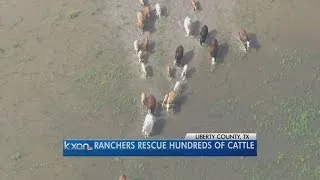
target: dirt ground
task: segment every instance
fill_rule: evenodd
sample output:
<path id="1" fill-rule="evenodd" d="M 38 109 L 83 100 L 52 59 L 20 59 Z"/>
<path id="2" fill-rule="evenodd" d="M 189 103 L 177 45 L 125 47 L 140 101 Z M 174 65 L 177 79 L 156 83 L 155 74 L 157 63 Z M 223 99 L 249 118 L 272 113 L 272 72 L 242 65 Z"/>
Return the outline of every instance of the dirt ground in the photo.
<path id="1" fill-rule="evenodd" d="M 144 38 L 138 35 L 135 12 L 139 9 L 138 1 L 114 0 L 55 0 L 34 0 L 30 1 L 0 0 L 0 134 L 0 180 L 62 180 L 115 179 L 124 172 L 130 180 L 177 180 L 290 179 L 320 179 L 320 117 L 320 80 L 319 25 L 317 18 L 320 17 L 319 1 L 277 0 L 200 0 L 202 11 L 193 13 L 188 0 L 158 0 L 164 8 L 165 18 L 148 20 L 147 27 L 152 45 L 152 51 L 149 60 L 153 70 L 153 76 L 146 79 L 142 78 L 137 58 L 133 53 L 133 40 Z M 175 115 L 163 114 L 163 120 L 157 125 L 155 138 L 173 137 L 178 138 L 183 137 L 188 132 L 257 132 L 259 140 L 259 156 L 254 158 L 62 158 L 61 143 L 64 138 L 141 138 L 141 124 L 146 111 L 139 106 L 140 92 L 153 93 L 159 99 L 163 98 L 175 81 L 170 82 L 165 75 L 165 66 L 173 63 L 175 48 L 181 44 L 185 49 L 184 61 L 189 63 L 192 68 L 192 75 L 187 81 L 187 87 L 181 100 L 181 107 Z M 188 15 L 194 23 L 194 34 L 198 34 L 201 26 L 207 23 L 210 33 L 210 38 L 217 37 L 220 45 L 218 58 L 219 63 L 214 71 L 210 72 L 207 48 L 200 46 L 197 37 L 184 37 L 183 20 Z M 246 55 L 240 48 L 239 43 L 235 37 L 241 25 L 246 28 L 252 40 L 253 49 Z M 153 6 L 157 1 L 149 0 Z"/>

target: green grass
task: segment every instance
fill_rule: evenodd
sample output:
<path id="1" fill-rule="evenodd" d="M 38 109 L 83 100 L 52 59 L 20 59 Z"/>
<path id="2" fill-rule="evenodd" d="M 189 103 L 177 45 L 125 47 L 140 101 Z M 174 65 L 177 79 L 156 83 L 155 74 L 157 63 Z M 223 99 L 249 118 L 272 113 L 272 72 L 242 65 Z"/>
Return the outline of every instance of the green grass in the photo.
<path id="1" fill-rule="evenodd" d="M 295 98 L 292 100 L 288 100 L 290 101 L 285 102 L 284 107 L 285 105 L 285 117 L 287 120 L 287 124 L 285 129 L 284 130 L 285 135 L 289 136 L 290 138 L 294 140 L 307 137 L 312 136 L 312 131 L 310 131 L 311 127 L 311 122 L 315 120 L 318 112 L 316 111 L 319 111 L 310 104 L 310 103 L 303 99 Z"/>
<path id="2" fill-rule="evenodd" d="M 17 152 L 19 151 L 15 152 L 12 156 L 12 158 L 11 167 L 13 172 L 17 174 L 20 173 L 20 172 L 22 168 L 22 167 L 21 163 L 20 163 L 23 157 L 21 153 L 22 152 Z"/>
<path id="3" fill-rule="evenodd" d="M 277 49 L 276 51 L 276 55 L 278 56 L 280 60 L 280 64 L 282 69 L 294 68 L 296 65 L 302 63 L 304 60 L 309 59 L 310 59 L 310 55 L 307 51 L 299 50 L 296 49 L 291 51 L 284 49 Z"/>
<path id="4" fill-rule="evenodd" d="M 21 48 L 21 46 L 22 46 L 20 42 L 16 42 L 13 44 L 13 48 Z"/>
<path id="5" fill-rule="evenodd" d="M 270 160 L 264 163 L 258 162 L 257 163 L 254 168 L 250 169 L 246 168 L 240 170 L 252 179 L 258 180 L 291 178 L 296 179 L 320 179 L 320 168 L 316 161 L 320 156 L 320 132 L 319 127 L 312 127 L 313 123 L 318 120 L 316 116 L 319 116 L 319 106 L 310 101 L 305 98 L 285 98 L 280 109 L 281 118 L 284 118 L 285 122 L 284 127 L 280 129 L 279 135 L 288 139 L 286 152 L 280 152 L 274 157 L 270 158 Z"/>
<path id="6" fill-rule="evenodd" d="M 69 18 L 71 19 L 75 19 L 76 18 L 80 15 L 81 11 L 79 10 L 72 9 L 74 10 L 70 10 L 69 14 Z"/>
<path id="7" fill-rule="evenodd" d="M 19 161 L 22 159 L 22 154 L 20 152 L 16 152 L 12 157 L 13 161 L 16 161 L 14 162 Z"/>

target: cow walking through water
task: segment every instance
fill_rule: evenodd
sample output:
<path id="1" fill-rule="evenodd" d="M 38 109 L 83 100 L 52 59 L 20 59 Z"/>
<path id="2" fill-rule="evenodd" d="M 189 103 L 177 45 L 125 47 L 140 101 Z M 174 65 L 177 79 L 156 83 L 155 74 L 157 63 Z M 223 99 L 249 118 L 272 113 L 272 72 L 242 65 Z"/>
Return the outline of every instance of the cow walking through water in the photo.
<path id="1" fill-rule="evenodd" d="M 216 62 L 217 51 L 218 45 L 218 41 L 216 39 L 212 39 L 210 43 L 209 49 L 208 52 L 209 50 L 209 55 L 211 58 L 211 63 L 212 69 L 214 69 Z"/>
<path id="2" fill-rule="evenodd" d="M 194 11 L 197 11 L 199 9 L 198 6 L 199 2 L 198 2 L 195 0 L 191 0 L 191 4 Z"/>
<path id="3" fill-rule="evenodd" d="M 134 46 L 134 53 L 137 54 L 138 54 L 139 48 L 139 41 L 137 40 L 135 40 L 133 44 Z"/>
<path id="4" fill-rule="evenodd" d="M 147 36 L 144 40 L 144 41 L 141 45 L 141 50 L 146 51 L 144 52 L 148 52 L 149 40 Z"/>
<path id="5" fill-rule="evenodd" d="M 180 67 L 181 67 L 182 63 L 182 58 L 184 53 L 184 49 L 182 45 L 179 45 L 176 50 L 175 55 L 175 61 L 174 65 Z"/>
<path id="6" fill-rule="evenodd" d="M 126 174 L 125 176 L 124 174 L 120 176 L 119 179 L 120 180 L 126 180 Z"/>
<path id="7" fill-rule="evenodd" d="M 203 42 L 204 44 L 206 40 L 208 35 L 208 29 L 207 25 L 203 25 L 205 26 L 202 26 L 200 33 L 200 44 L 202 47 Z"/>
<path id="8" fill-rule="evenodd" d="M 156 117 L 149 113 L 148 113 L 145 118 L 142 129 L 142 132 L 145 138 L 151 137 L 149 136 L 151 135 L 156 119 Z"/>
<path id="9" fill-rule="evenodd" d="M 146 6 L 148 3 L 147 4 L 146 0 L 139 0 L 140 6 Z"/>
<path id="10" fill-rule="evenodd" d="M 191 28 L 191 18 L 187 16 L 184 20 L 184 27 L 186 32 L 185 36 L 187 37 L 190 36 Z"/>
<path id="11" fill-rule="evenodd" d="M 181 82 L 179 81 L 177 81 L 174 86 L 173 91 L 177 93 L 180 93 L 181 89 Z"/>
<path id="12" fill-rule="evenodd" d="M 173 68 L 169 66 L 167 66 L 166 69 L 166 73 L 169 79 L 172 80 L 173 76 Z"/>
<path id="13" fill-rule="evenodd" d="M 151 6 L 150 5 L 146 5 L 145 7 L 144 5 L 144 11 L 143 9 L 144 13 L 144 14 L 146 18 L 150 18 L 151 16 Z"/>
<path id="14" fill-rule="evenodd" d="M 143 34 L 144 32 L 144 27 L 145 15 L 144 11 L 140 11 L 142 10 L 138 11 L 136 17 L 137 15 L 137 25 L 140 30 L 140 34 Z"/>
<path id="15" fill-rule="evenodd" d="M 155 6 L 156 12 L 157 17 L 160 18 L 162 13 L 161 11 L 161 7 L 159 3 L 157 2 Z"/>
<path id="16" fill-rule="evenodd" d="M 239 38 L 240 40 L 243 44 L 246 52 L 248 52 L 248 51 L 250 47 L 250 43 L 247 32 L 246 31 L 244 28 L 240 28 L 239 34 Z"/>
<path id="17" fill-rule="evenodd" d="M 188 64 L 185 64 L 181 73 L 180 77 L 184 80 L 186 79 L 187 75 L 188 68 Z"/>
<path id="18" fill-rule="evenodd" d="M 156 99 L 153 95 L 145 96 L 147 95 L 143 92 L 141 95 L 141 102 L 145 108 L 146 107 L 148 109 L 148 113 L 152 114 L 153 116 L 155 111 L 156 105 Z"/>
<path id="19" fill-rule="evenodd" d="M 168 113 L 171 108 L 174 108 L 175 103 L 176 99 L 176 92 L 172 91 L 170 93 L 166 94 L 163 100 L 162 105 L 163 108 L 166 108 L 166 110 Z"/>

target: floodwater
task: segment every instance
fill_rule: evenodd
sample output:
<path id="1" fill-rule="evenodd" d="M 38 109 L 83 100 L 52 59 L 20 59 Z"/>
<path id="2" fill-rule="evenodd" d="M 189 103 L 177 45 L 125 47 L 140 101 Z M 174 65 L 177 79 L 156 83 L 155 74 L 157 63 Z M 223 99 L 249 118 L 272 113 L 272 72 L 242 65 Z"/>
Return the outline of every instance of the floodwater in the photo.
<path id="1" fill-rule="evenodd" d="M 188 1 L 176 0 L 177 1 L 159 0 L 160 4 L 166 9 L 166 17 L 148 22 L 147 29 L 153 46 L 149 61 L 153 69 L 153 76 L 146 79 L 140 77 L 141 72 L 132 48 L 134 39 L 143 39 L 137 32 L 135 11 L 139 9 L 138 2 L 121 0 L 115 1 L 81 0 L 39 1 L 35 0 L 26 2 L 1 0 L 0 5 L 0 30 L 1 34 L 0 49 L 0 100 L 1 104 L 0 117 L 1 146 L 0 151 L 0 175 L 4 180 L 73 179 L 117 179 L 120 174 L 126 174 L 129 179 L 144 180 L 239 179 L 320 179 L 319 105 L 319 57 L 320 25 L 317 20 L 320 14 L 317 8 L 320 2 L 313 0 L 306 2 L 295 0 L 244 1 L 226 0 L 200 0 L 202 11 L 193 13 Z M 165 76 L 165 66 L 172 64 L 175 48 L 180 44 L 185 47 L 185 59 L 193 69 L 180 102 L 181 106 L 176 114 L 162 113 L 162 123 L 157 125 L 155 138 L 174 137 L 184 137 L 187 132 L 257 132 L 259 140 L 259 156 L 254 158 L 76 158 L 62 158 L 61 143 L 64 138 L 142 138 L 141 126 L 146 112 L 139 105 L 139 94 L 143 91 L 154 94 L 160 101 L 173 85 L 175 80 L 170 82 Z M 216 37 L 219 42 L 219 65 L 210 73 L 209 61 L 206 47 L 201 47 L 196 37 L 185 37 L 182 25 L 185 16 L 191 17 L 195 26 L 194 31 L 196 35 L 203 24 L 209 26 L 210 38 Z M 244 53 L 235 37 L 242 26 L 248 31 L 253 47 L 249 53 Z M 157 2 L 149 0 L 152 5 Z"/>

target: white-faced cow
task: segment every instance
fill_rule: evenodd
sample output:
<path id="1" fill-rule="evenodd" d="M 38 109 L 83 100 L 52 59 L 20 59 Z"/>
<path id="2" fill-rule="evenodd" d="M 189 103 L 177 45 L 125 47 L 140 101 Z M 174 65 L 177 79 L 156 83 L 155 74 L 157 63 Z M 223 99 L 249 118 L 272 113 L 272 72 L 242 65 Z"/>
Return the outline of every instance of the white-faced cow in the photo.
<path id="1" fill-rule="evenodd" d="M 209 55 L 211 58 L 211 65 L 215 65 L 216 63 L 216 58 L 218 45 L 218 41 L 216 39 L 212 39 L 210 43 L 209 49 L 208 52 L 209 50 Z"/>
<path id="2" fill-rule="evenodd" d="M 176 92 L 172 91 L 170 93 L 166 94 L 162 103 L 162 106 L 164 109 L 165 107 L 167 112 L 172 108 L 174 107 L 176 99 Z"/>
<path id="3" fill-rule="evenodd" d="M 239 32 L 239 38 L 240 40 L 243 44 L 246 52 L 248 51 L 250 47 L 250 43 L 247 32 L 246 31 L 244 28 L 241 28 Z"/>

